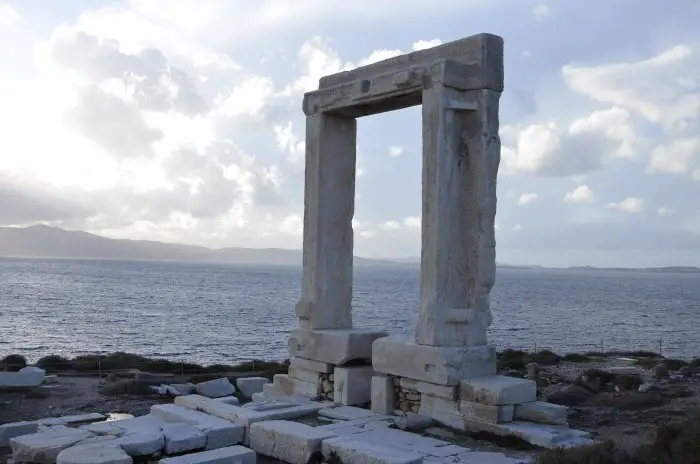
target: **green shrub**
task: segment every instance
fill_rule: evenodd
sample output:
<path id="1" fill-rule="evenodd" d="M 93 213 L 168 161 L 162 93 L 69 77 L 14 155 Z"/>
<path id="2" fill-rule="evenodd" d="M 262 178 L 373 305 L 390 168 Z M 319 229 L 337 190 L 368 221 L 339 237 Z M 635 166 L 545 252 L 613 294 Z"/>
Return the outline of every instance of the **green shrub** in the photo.
<path id="1" fill-rule="evenodd" d="M 677 371 L 678 370 L 683 367 L 688 365 L 688 362 L 683 360 L 677 359 L 664 359 L 663 362 L 669 370 Z"/>
<path id="2" fill-rule="evenodd" d="M 528 361 L 528 353 L 523 351 L 510 349 L 507 349 L 497 355 L 499 369 L 524 369 Z"/>
<path id="3" fill-rule="evenodd" d="M 27 366 L 27 361 L 25 357 L 21 355 L 16 354 L 12 354 L 4 357 L 0 362 L 0 370 L 6 370 L 12 372 L 16 372 L 23 368 Z"/>
<path id="4" fill-rule="evenodd" d="M 593 362 L 595 359 L 585 354 L 575 353 L 570 353 L 568 354 L 567 354 L 562 358 L 564 361 L 576 363 Z"/>
<path id="5" fill-rule="evenodd" d="M 663 424 L 657 427 L 652 442 L 634 449 L 627 450 L 611 441 L 585 446 L 564 449 L 560 448 L 544 451 L 537 459 L 536 464 L 700 464 L 700 413 L 696 413 L 687 419 L 680 422 Z"/>
<path id="6" fill-rule="evenodd" d="M 50 355 L 42 358 L 37 361 L 36 365 L 41 368 L 45 370 L 50 372 L 62 370 L 73 370 L 73 364 L 71 361 L 64 357 L 56 355 Z"/>
<path id="7" fill-rule="evenodd" d="M 561 357 L 549 350 L 543 350 L 533 354 L 528 355 L 528 362 L 533 362 L 544 365 L 556 365 L 561 361 Z"/>

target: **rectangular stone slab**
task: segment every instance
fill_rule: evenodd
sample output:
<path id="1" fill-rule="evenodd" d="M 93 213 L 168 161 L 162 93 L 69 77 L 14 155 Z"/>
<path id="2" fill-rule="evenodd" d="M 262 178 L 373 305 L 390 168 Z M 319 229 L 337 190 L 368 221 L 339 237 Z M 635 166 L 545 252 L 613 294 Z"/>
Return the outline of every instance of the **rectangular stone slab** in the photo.
<path id="1" fill-rule="evenodd" d="M 504 79 L 503 58 L 503 39 L 497 35 L 482 33 L 447 43 L 428 49 L 422 50 L 377 62 L 348 71 L 341 72 L 323 77 L 319 80 L 319 88 L 323 89 L 341 84 L 368 78 L 374 75 L 384 73 L 395 70 L 399 71 L 412 66 L 426 66 L 437 60 L 446 59 L 477 66 L 482 76 L 478 88 L 486 88 L 497 91 L 502 91 Z"/>
<path id="2" fill-rule="evenodd" d="M 371 401 L 371 380 L 374 372 L 371 366 L 354 366 L 352 367 L 336 367 L 334 373 L 334 399 L 335 403 L 351 406 L 368 403 Z"/>
<path id="3" fill-rule="evenodd" d="M 296 464 L 307 464 L 314 453 L 321 452 L 321 445 L 323 440 L 334 437 L 333 433 L 303 424 L 289 421 L 267 421 L 251 425 L 249 435 L 249 445 L 251 449 L 264 456 L 275 458 L 287 463 Z"/>
<path id="4" fill-rule="evenodd" d="M 370 462 L 373 464 L 419 464 L 423 462 L 422 454 L 402 451 L 393 448 L 389 448 L 348 437 L 340 437 L 324 440 L 322 444 L 322 451 L 325 458 L 328 460 L 333 453 L 339 458 L 340 462 L 347 463 L 359 463 Z"/>
<path id="5" fill-rule="evenodd" d="M 514 414 L 514 419 L 516 420 L 563 426 L 568 427 L 568 422 L 567 418 L 568 412 L 568 407 L 544 402 L 535 401 L 535 402 L 524 403 L 515 405 Z"/>
<path id="6" fill-rule="evenodd" d="M 372 342 L 387 335 L 384 331 L 368 329 L 338 329 L 336 330 L 296 330 L 290 334 L 289 345 L 289 352 L 291 356 L 318 361 L 330 364 L 341 365 L 354 360 L 370 360 L 372 356 Z"/>
<path id="7" fill-rule="evenodd" d="M 447 386 L 457 385 L 463 379 L 492 375 L 496 373 L 496 351 L 494 347 L 486 345 L 466 347 L 446 347 L 419 345 L 408 339 L 396 337 L 385 337 L 375 341 L 373 345 L 372 364 L 376 372 L 393 375 L 435 384 Z"/>
<path id="8" fill-rule="evenodd" d="M 159 464 L 228 464 L 232 463 L 241 464 L 255 464 L 257 459 L 256 453 L 252 450 L 242 446 L 234 446 L 219 449 L 180 456 L 176 457 L 166 458 L 159 460 Z"/>
<path id="9" fill-rule="evenodd" d="M 531 380 L 496 375 L 467 379 L 461 381 L 459 391 L 460 399 L 464 401 L 494 405 L 516 404 L 534 402 L 537 398 L 537 387 L 535 382 Z"/>

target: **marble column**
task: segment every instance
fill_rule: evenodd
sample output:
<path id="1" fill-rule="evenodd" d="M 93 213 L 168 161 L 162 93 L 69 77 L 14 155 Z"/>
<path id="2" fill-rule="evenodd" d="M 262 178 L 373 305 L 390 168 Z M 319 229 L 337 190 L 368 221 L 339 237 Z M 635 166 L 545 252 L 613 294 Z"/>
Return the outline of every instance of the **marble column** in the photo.
<path id="1" fill-rule="evenodd" d="M 351 307 L 353 270 L 353 231 L 351 223 L 354 213 L 356 162 L 356 137 L 357 125 L 355 119 L 320 113 L 306 117 L 306 158 L 304 212 L 302 296 L 296 306 L 296 313 L 300 321 L 300 328 L 313 330 L 332 329 L 347 329 L 352 327 Z"/>
<path id="2" fill-rule="evenodd" d="M 486 330 L 491 323 L 489 295 L 495 279 L 495 238 L 496 182 L 500 153 L 498 109 L 500 93 L 492 90 L 476 90 L 460 91 L 438 84 L 424 90 L 422 98 L 423 132 L 423 190 L 420 310 L 415 342 L 422 345 L 445 346 L 471 346 L 487 344 Z"/>

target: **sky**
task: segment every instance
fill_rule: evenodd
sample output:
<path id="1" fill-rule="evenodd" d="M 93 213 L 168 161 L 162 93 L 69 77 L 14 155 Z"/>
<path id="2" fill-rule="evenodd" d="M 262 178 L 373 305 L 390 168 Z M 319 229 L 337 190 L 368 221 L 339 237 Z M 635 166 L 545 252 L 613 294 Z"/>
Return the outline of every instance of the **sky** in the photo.
<path id="1" fill-rule="evenodd" d="M 673 0 L 673 7 L 649 0 L 451 0 L 425 1 L 237 0 L 18 0 L 0 4 L 0 217 L 0 226 L 23 226 L 41 223 L 119 238 L 147 239 L 222 247 L 227 246 L 301 248 L 302 241 L 305 119 L 301 109 L 303 93 L 315 89 L 324 75 L 483 32 L 501 35 L 505 43 L 505 83 L 500 112 L 502 151 L 498 178 L 497 261 L 512 264 L 626 266 L 700 265 L 700 27 L 700 1 Z M 359 119 L 354 254 L 366 257 L 408 257 L 420 255 L 421 173 L 420 107 Z"/>

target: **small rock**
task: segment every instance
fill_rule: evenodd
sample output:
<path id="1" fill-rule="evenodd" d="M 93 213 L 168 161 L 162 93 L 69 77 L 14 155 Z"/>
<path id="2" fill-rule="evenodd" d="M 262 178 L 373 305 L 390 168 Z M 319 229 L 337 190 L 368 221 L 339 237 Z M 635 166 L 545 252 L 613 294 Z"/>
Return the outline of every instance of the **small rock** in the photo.
<path id="1" fill-rule="evenodd" d="M 568 406 L 575 406 L 583 403 L 593 396 L 593 393 L 581 386 L 575 385 L 568 385 L 560 390 L 550 393 L 547 397 L 547 402 Z"/>
<path id="2" fill-rule="evenodd" d="M 615 376 L 612 381 L 616 391 L 629 390 L 637 390 L 639 386 L 643 383 L 642 376 L 635 374 L 621 374 Z"/>
<path id="3" fill-rule="evenodd" d="M 197 393 L 203 396 L 211 398 L 216 398 L 233 395 L 236 390 L 227 377 L 223 377 L 218 379 L 200 383 L 196 385 L 196 389 Z"/>
<path id="4" fill-rule="evenodd" d="M 692 368 L 689 366 L 684 366 L 680 368 L 678 372 L 679 375 L 688 376 L 692 374 Z"/>
<path id="5" fill-rule="evenodd" d="M 417 414 L 411 413 L 406 414 L 408 415 L 402 416 L 397 418 L 395 422 L 396 425 L 399 429 L 412 431 L 417 430 L 421 430 L 426 428 L 433 424 L 433 419 L 428 417 Z"/>
<path id="6" fill-rule="evenodd" d="M 679 374 L 674 374 L 669 376 L 670 379 L 676 381 L 685 379 L 684 378 L 684 376 Z"/>
<path id="7" fill-rule="evenodd" d="M 668 378 L 669 376 L 669 371 L 667 367 L 664 363 L 660 363 L 655 366 L 653 370 L 653 374 L 655 378 L 659 379 Z"/>
<path id="8" fill-rule="evenodd" d="M 651 383 L 644 383 L 638 387 L 638 391 L 642 393 L 645 393 L 651 391 L 654 387 L 655 386 Z"/>

